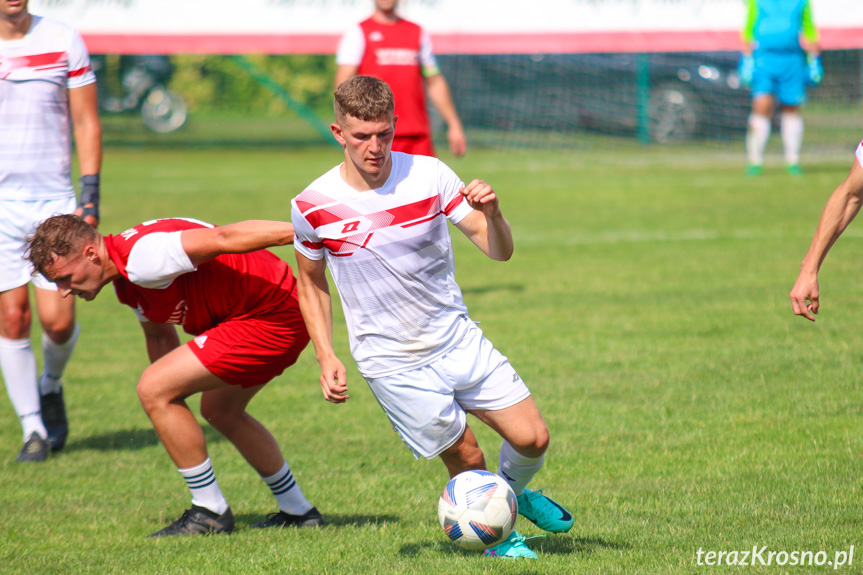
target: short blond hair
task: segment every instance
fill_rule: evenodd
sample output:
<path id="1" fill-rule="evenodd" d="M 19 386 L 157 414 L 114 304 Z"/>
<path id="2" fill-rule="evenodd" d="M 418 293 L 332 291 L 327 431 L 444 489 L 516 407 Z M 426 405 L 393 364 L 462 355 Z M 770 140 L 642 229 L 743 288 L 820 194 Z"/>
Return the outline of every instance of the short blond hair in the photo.
<path id="1" fill-rule="evenodd" d="M 383 119 L 392 116 L 394 112 L 394 98 L 391 89 L 383 80 L 370 76 L 356 76 L 344 81 L 334 92 L 334 113 L 337 120 L 348 116 L 364 121 L 371 121 Z"/>

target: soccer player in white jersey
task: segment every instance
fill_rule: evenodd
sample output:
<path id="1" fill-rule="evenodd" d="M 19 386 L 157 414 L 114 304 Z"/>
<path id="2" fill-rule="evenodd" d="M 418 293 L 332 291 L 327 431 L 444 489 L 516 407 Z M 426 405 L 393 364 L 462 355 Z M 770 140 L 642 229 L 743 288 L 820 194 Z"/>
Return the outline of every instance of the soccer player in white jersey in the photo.
<path id="1" fill-rule="evenodd" d="M 392 92 L 385 82 L 369 76 L 357 76 L 342 83 L 335 91 L 333 135 L 344 148 L 345 161 L 316 180 L 292 201 L 292 222 L 295 228 L 300 304 L 321 368 L 320 380 L 325 400 L 341 404 L 349 398 L 345 367 L 333 350 L 331 297 L 325 272 L 328 265 L 342 300 L 354 361 L 399 435 L 415 456 L 430 459 L 440 456 L 451 477 L 465 470 L 486 468 L 483 454 L 464 414 L 470 413 L 503 436 L 498 473 L 511 485 L 518 497 L 520 514 L 550 532 L 566 532 L 574 525 L 570 512 L 538 491 L 524 488 L 542 466 L 550 433 L 531 394 L 509 362 L 485 337 L 469 316 L 454 276 L 454 261 L 447 221 L 451 222 L 488 256 L 498 261 L 508 260 L 514 251 L 511 232 L 492 187 L 477 179 L 466 185 L 445 165 L 435 158 L 390 152 L 396 121 Z M 517 532 L 486 553 L 495 556 L 537 558 Z"/>
<path id="2" fill-rule="evenodd" d="M 68 430 L 61 378 L 74 349 L 79 333 L 72 299 L 60 299 L 55 286 L 40 276 L 31 277 L 31 267 L 24 257 L 27 235 L 33 232 L 37 223 L 56 213 L 78 213 L 94 226 L 98 223 L 99 185 L 102 151 L 96 84 L 86 49 L 79 34 L 68 25 L 28 13 L 28 0 L 0 0 L 0 366 L 8 393 L 23 428 L 24 445 L 16 461 L 43 461 L 52 450 L 57 451 L 65 446 Z M 31 314 L 28 285 L 33 280 L 37 311 L 43 330 L 42 344 L 44 363 L 40 378 L 30 338 Z M 71 173 L 72 156 L 70 118 L 74 132 L 81 178 L 81 202 L 76 202 Z"/>
<path id="3" fill-rule="evenodd" d="M 818 273 L 830 249 L 846 228 L 855 218 L 863 204 L 863 141 L 857 147 L 854 160 L 848 176 L 835 190 L 830 197 L 824 209 L 809 249 L 801 264 L 801 270 L 790 294 L 792 309 L 794 313 L 814 322 L 819 311 L 820 301 Z"/>

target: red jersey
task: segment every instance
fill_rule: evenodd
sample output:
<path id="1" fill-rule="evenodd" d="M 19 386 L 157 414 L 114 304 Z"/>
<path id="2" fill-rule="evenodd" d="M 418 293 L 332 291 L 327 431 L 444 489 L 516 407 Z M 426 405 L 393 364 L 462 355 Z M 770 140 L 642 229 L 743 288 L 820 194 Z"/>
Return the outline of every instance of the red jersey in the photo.
<path id="1" fill-rule="evenodd" d="M 381 24 L 370 18 L 359 24 L 365 39 L 365 50 L 357 72 L 361 75 L 371 75 L 383 80 L 390 86 L 395 98 L 395 114 L 398 118 L 397 135 L 427 135 L 431 133 L 426 104 L 425 89 L 420 58 L 422 30 L 417 24 L 401 19 L 394 24 Z"/>
<path id="2" fill-rule="evenodd" d="M 182 325 L 185 332 L 196 336 L 226 321 L 270 314 L 297 307 L 296 282 L 290 267 L 273 253 L 263 250 L 250 253 L 221 255 L 194 268 L 183 251 L 154 249 L 155 241 L 140 241 L 155 234 L 161 236 L 150 238 L 165 246 L 165 237 L 178 246 L 180 230 L 213 226 L 196 220 L 172 218 L 145 222 L 120 234 L 105 236 L 108 253 L 122 276 L 113 282 L 119 301 L 135 309 L 142 321 Z M 185 255 L 186 263 L 177 263 Z"/>

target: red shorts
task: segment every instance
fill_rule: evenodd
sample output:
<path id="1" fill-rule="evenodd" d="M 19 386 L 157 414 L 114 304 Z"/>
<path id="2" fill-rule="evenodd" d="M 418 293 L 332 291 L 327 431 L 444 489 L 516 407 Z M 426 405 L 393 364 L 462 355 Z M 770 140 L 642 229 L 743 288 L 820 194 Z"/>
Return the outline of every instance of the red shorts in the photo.
<path id="1" fill-rule="evenodd" d="M 245 388 L 264 384 L 283 373 L 285 369 L 294 364 L 310 339 L 298 308 L 282 312 L 272 313 L 264 317 L 250 317 L 228 320 L 206 331 L 186 344 L 208 370 L 228 384 L 241 386 Z"/>
<path id="2" fill-rule="evenodd" d="M 430 135 L 410 135 L 400 136 L 396 135 L 393 140 L 392 151 L 402 152 L 415 155 L 421 155 L 435 157 L 434 146 Z"/>

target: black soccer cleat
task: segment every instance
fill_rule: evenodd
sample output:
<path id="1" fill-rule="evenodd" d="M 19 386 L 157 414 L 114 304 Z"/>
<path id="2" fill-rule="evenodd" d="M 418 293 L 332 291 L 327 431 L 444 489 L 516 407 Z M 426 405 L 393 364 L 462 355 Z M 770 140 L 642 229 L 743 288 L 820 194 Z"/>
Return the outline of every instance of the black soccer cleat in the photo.
<path id="1" fill-rule="evenodd" d="M 325 525 L 325 521 L 323 517 L 317 509 L 314 507 L 301 516 L 292 515 L 282 511 L 268 515 L 266 520 L 252 525 L 253 528 L 267 528 L 274 527 L 278 528 L 291 527 L 303 528 L 310 527 L 321 527 Z"/>
<path id="2" fill-rule="evenodd" d="M 40 396 L 40 401 L 42 417 L 45 426 L 48 432 L 48 436 L 47 440 L 50 445 L 53 452 L 58 452 L 64 448 L 68 435 L 68 424 L 62 388 L 59 392 L 46 394 Z"/>
<path id="3" fill-rule="evenodd" d="M 51 452 L 49 443 L 37 433 L 33 431 L 28 437 L 25 443 L 15 461 L 18 462 L 41 462 L 46 460 Z"/>
<path id="4" fill-rule="evenodd" d="M 234 516 L 230 508 L 220 515 L 206 508 L 194 505 L 189 509 L 185 511 L 181 517 L 168 526 L 149 535 L 150 538 L 158 537 L 184 535 L 230 533 L 234 530 L 235 522 Z"/>

